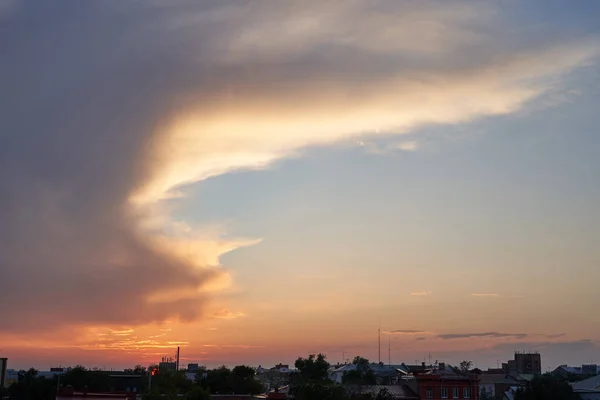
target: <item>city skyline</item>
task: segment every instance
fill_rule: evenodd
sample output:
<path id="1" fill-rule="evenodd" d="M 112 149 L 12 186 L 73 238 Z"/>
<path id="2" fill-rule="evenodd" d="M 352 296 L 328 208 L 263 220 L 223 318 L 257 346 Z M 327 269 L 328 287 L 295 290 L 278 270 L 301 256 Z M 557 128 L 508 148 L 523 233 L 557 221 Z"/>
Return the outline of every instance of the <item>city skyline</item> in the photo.
<path id="1" fill-rule="evenodd" d="M 17 368 L 80 364 L 121 368 L 154 362 L 180 345 L 183 363 L 273 365 L 322 351 L 335 364 L 344 354 L 378 360 L 378 328 L 382 331 L 382 361 L 386 362 L 389 336 L 392 363 L 411 363 L 428 355 L 453 365 L 465 359 L 490 368 L 518 351 L 540 351 L 544 371 L 562 364 L 600 363 L 600 323 L 595 316 L 600 275 L 600 166 L 597 104 L 600 100 L 600 30 L 594 17 L 600 5 L 590 1 L 504 2 L 288 2 L 275 5 L 257 2 L 160 1 L 48 2 L 0 0 L 0 44 L 5 62 L 0 67 L 1 106 L 0 111 L 0 292 L 3 296 L 0 354 Z"/>

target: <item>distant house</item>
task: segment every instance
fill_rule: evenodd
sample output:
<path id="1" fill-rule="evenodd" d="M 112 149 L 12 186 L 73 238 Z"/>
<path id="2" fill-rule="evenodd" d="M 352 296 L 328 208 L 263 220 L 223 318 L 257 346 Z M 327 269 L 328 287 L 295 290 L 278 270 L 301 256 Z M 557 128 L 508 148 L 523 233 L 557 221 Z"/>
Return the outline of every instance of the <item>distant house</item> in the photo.
<path id="1" fill-rule="evenodd" d="M 280 363 L 270 369 L 272 371 L 276 371 L 282 373 L 288 373 L 292 372 L 287 364 L 285 365 Z"/>
<path id="2" fill-rule="evenodd" d="M 568 378 L 568 377 L 581 378 L 588 377 L 600 374 L 600 366 L 593 364 L 587 364 L 579 367 L 575 366 L 561 365 L 552 371 L 552 374 L 563 377 Z"/>
<path id="3" fill-rule="evenodd" d="M 422 400 L 444 400 L 448 399 L 459 400 L 479 400 L 479 380 L 477 375 L 459 375 L 450 371 L 444 370 L 434 370 L 429 372 L 415 375 L 417 388 L 417 392 Z"/>
<path id="4" fill-rule="evenodd" d="M 504 397 L 504 393 L 511 387 L 516 387 L 522 385 L 519 381 L 513 377 L 509 375 L 501 373 L 502 374 L 483 374 L 479 376 L 479 392 L 485 391 L 486 395 L 490 398 L 501 399 Z"/>
<path id="5" fill-rule="evenodd" d="M 580 396 L 582 400 L 600 400 L 600 375 L 596 375 L 596 376 L 577 382 L 571 384 L 574 392 Z"/>
<path id="6" fill-rule="evenodd" d="M 365 368 L 373 372 L 378 384 L 394 384 L 398 382 L 398 378 L 401 373 L 396 367 L 385 365 L 381 363 L 372 363 L 366 365 Z M 330 368 L 329 373 L 329 378 L 333 381 L 340 384 L 343 382 L 344 375 L 348 372 L 357 370 L 360 367 L 356 364 L 345 364 L 336 366 Z"/>

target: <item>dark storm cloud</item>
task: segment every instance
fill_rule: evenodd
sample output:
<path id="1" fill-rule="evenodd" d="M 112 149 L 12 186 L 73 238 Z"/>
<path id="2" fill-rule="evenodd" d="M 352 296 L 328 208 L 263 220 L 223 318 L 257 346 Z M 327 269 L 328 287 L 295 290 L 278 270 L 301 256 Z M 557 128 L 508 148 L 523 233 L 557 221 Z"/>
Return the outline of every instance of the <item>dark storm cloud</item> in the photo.
<path id="1" fill-rule="evenodd" d="M 213 269 L 199 270 L 151 248 L 138 238 L 132 228 L 136 218 L 124 210 L 130 190 L 145 179 L 149 166 L 142 163 L 145 146 L 156 126 L 177 104 L 176 96 L 186 93 L 189 83 L 197 80 L 186 66 L 178 38 L 158 34 L 161 30 L 152 28 L 171 10 L 148 7 L 135 13 L 127 8 L 136 3 L 63 1 L 59 2 L 21 2 L 0 26 L 0 47 L 3 61 L 0 65 L 0 85 L 3 94 L 0 98 L 0 263 L 2 267 L 0 287 L 4 304 L 10 304 L 3 314 L 3 329 L 24 329 L 31 325 L 42 326 L 76 323 L 148 322 L 174 315 L 189 319 L 201 314 L 202 298 L 149 305 L 145 299 L 157 290 L 196 288 L 220 272 Z M 193 37 L 194 45 L 201 49 L 203 38 Z"/>

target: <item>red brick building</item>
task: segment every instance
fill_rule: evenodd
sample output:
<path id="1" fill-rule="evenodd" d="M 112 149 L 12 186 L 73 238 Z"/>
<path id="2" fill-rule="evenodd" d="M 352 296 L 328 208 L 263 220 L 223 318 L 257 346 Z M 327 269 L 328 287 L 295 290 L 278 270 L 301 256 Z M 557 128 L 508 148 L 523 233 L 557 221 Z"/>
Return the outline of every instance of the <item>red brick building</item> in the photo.
<path id="1" fill-rule="evenodd" d="M 430 372 L 415 375 L 419 395 L 422 400 L 479 400 L 478 377 L 475 375 L 466 375 L 468 376 L 459 375 L 449 371 L 434 370 Z"/>

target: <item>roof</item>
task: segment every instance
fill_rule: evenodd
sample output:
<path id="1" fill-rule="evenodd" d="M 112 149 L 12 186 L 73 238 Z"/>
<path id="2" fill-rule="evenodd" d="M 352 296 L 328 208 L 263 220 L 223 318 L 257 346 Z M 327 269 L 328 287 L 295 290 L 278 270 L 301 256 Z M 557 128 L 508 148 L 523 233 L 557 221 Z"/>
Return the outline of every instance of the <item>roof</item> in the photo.
<path id="1" fill-rule="evenodd" d="M 331 370 L 330 372 L 334 373 L 335 372 L 343 372 L 352 371 L 357 369 L 357 365 L 355 364 L 346 364 L 341 366 L 333 368 L 332 372 Z"/>
<path id="2" fill-rule="evenodd" d="M 516 384 L 517 382 L 515 379 L 508 375 L 504 374 L 484 374 L 479 376 L 480 382 L 482 384 Z"/>
<path id="3" fill-rule="evenodd" d="M 534 374 L 517 374 L 516 379 L 522 381 L 530 382 L 534 379 L 536 375 Z"/>
<path id="4" fill-rule="evenodd" d="M 395 375 L 399 372 L 395 367 L 391 366 L 384 365 L 376 363 L 372 363 L 367 365 L 372 372 L 377 375 Z M 330 373 L 335 373 L 353 371 L 359 367 L 355 364 L 346 364 L 341 366 L 337 367 L 330 371 Z"/>
<path id="5" fill-rule="evenodd" d="M 581 367 L 562 366 L 560 366 L 556 369 L 561 369 L 568 373 L 575 374 L 580 374 L 582 369 Z"/>
<path id="6" fill-rule="evenodd" d="M 504 397 L 509 400 L 514 400 L 515 398 L 515 396 L 519 388 L 520 387 L 515 386 L 511 386 L 509 389 L 504 392 Z"/>
<path id="7" fill-rule="evenodd" d="M 466 380 L 472 381 L 473 380 L 478 380 L 478 375 L 460 375 L 455 373 L 451 371 L 443 370 L 435 370 L 433 371 L 429 371 L 422 373 L 416 374 L 417 379 L 432 380 Z"/>
<path id="8" fill-rule="evenodd" d="M 578 391 L 596 391 L 596 390 L 600 391 L 600 375 L 595 376 L 578 382 L 572 383 L 573 390 L 577 392 Z"/>
<path id="9" fill-rule="evenodd" d="M 576 367 L 572 366 L 562 365 L 558 367 L 553 371 L 556 371 L 560 369 L 570 374 L 578 375 L 586 373 L 587 372 L 583 370 L 585 366 L 586 370 L 592 369 L 592 371 L 595 367 L 595 372 L 600 375 L 600 366 L 596 365 L 592 365 L 578 366 Z"/>
<path id="10" fill-rule="evenodd" d="M 399 399 L 419 399 L 419 396 L 406 385 L 365 385 L 360 387 L 363 394 L 368 394 L 374 397 L 378 395 L 382 389 L 386 389 L 394 398 Z"/>
<path id="11" fill-rule="evenodd" d="M 128 397 L 124 394 L 101 394 L 89 393 L 85 395 L 78 393 L 76 393 L 72 396 L 64 396 L 60 395 L 56 397 L 56 400 L 90 400 L 91 398 L 104 399 L 115 399 L 126 400 Z"/>

